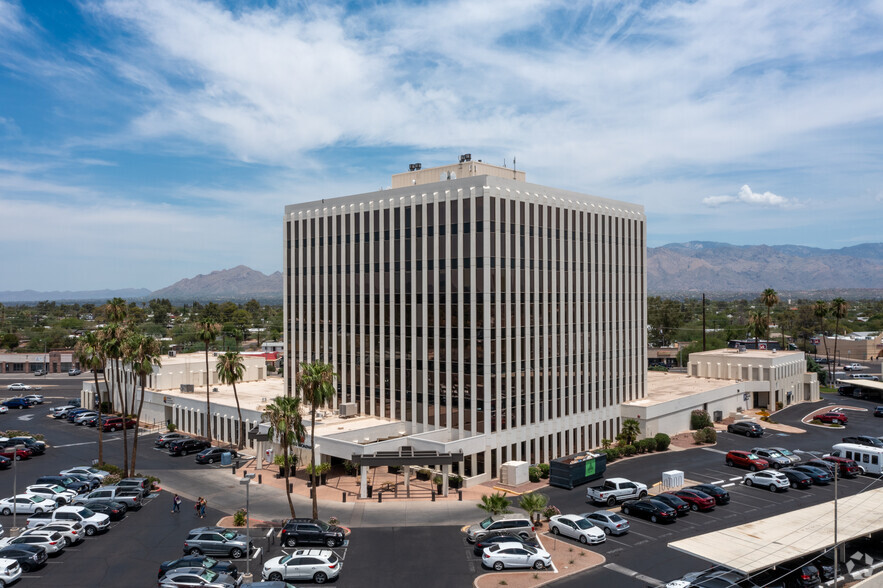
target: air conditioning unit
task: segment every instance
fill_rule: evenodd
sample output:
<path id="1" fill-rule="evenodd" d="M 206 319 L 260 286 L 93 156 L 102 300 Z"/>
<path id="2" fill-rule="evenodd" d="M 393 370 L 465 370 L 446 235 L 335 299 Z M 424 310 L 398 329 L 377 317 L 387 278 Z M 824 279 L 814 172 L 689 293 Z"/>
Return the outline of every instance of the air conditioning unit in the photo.
<path id="1" fill-rule="evenodd" d="M 194 393 L 194 385 L 192 384 L 181 384 L 180 387 L 180 392 L 183 393 L 190 393 L 190 394 Z"/>
<path id="2" fill-rule="evenodd" d="M 355 403 L 341 403 L 339 406 L 339 415 L 344 418 L 349 417 L 356 416 L 358 413 L 358 405 Z"/>

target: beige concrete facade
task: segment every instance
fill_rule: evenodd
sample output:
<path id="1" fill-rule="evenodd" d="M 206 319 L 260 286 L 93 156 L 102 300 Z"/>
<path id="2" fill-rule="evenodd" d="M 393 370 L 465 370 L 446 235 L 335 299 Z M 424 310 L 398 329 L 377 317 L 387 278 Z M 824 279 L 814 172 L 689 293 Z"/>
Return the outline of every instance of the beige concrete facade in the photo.
<path id="1" fill-rule="evenodd" d="M 511 179 L 522 182 L 526 180 L 526 172 L 481 162 L 482 161 L 466 161 L 460 163 L 406 172 L 392 175 L 392 189 L 435 183 L 440 181 L 479 176 L 487 176 Z"/>
<path id="2" fill-rule="evenodd" d="M 855 335 L 835 337 L 823 337 L 817 347 L 819 357 L 829 356 L 832 360 L 836 359 L 837 364 L 849 363 L 855 361 L 865 361 L 878 359 L 883 357 L 883 333 L 871 334 L 873 335 L 859 336 Z M 835 345 L 836 338 L 836 357 L 834 359 Z"/>

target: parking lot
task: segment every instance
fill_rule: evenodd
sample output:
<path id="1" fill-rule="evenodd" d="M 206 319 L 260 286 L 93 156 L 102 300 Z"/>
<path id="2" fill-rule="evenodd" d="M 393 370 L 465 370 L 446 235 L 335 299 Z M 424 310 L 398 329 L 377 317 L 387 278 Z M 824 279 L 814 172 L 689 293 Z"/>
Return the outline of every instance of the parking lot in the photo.
<path id="1" fill-rule="evenodd" d="M 677 468 L 696 483 L 718 483 L 731 492 L 731 503 L 708 513 L 694 512 L 670 525 L 659 525 L 629 516 L 632 532 L 590 548 L 608 559 L 602 567 L 555 583 L 561 586 L 585 585 L 588 580 L 619 586 L 645 586 L 679 577 L 686 572 L 705 568 L 710 564 L 666 547 L 669 542 L 834 499 L 834 485 L 776 493 L 739 484 L 746 471 L 725 466 L 723 457 L 729 449 L 749 449 L 756 446 L 785 446 L 805 458 L 826 452 L 846 434 L 878 433 L 880 420 L 875 420 L 870 412 L 849 412 L 850 420 L 846 429 L 814 428 L 801 436 L 767 432 L 761 440 L 721 433 L 716 446 L 646 456 L 612 463 L 607 476 L 625 477 L 651 485 L 661 479 L 661 472 Z M 53 583 L 69 586 L 122 585 L 129 582 L 141 584 L 154 581 L 160 561 L 181 557 L 183 540 L 191 528 L 212 523 L 228 513 L 214 510 L 210 499 L 206 520 L 193 517 L 192 503 L 185 502 L 180 515 L 171 515 L 171 495 L 161 492 L 137 512 L 114 524 L 108 533 L 87 539 L 82 545 L 67 550 L 41 570 L 23 575 L 22 586 Z M 485 571 L 461 531 L 462 523 L 479 521 L 483 514 L 476 507 L 473 520 L 433 526 L 404 526 L 391 521 L 391 525 L 353 528 L 348 545 L 337 549 L 344 563 L 342 574 L 335 584 L 343 586 L 411 586 L 432 587 L 468 585 Z M 43 380 L 46 403 L 42 407 L 0 415 L 0 426 L 45 434 L 51 446 L 45 455 L 17 463 L 18 491 L 41 475 L 88 463 L 96 452 L 95 431 L 45 417 L 52 403 L 63 403 L 80 388 L 79 378 L 57 381 Z M 189 471 L 215 471 L 214 466 L 196 466 L 192 459 L 173 458 L 153 449 L 152 436 L 142 437 L 137 468 L 168 476 L 187 476 Z M 603 508 L 585 502 L 585 486 L 570 491 L 550 487 L 542 490 L 563 513 L 581 513 Z M 252 529 L 256 545 L 262 548 L 261 558 L 252 562 L 251 571 L 258 579 L 262 561 L 285 553 L 279 544 L 269 545 L 264 536 L 266 529 Z M 878 478 L 864 476 L 838 483 L 838 493 L 843 497 L 883 484 Z M 827 402 L 795 407 L 776 415 L 778 420 L 795 425 L 810 412 L 827 408 Z M 105 434 L 105 459 L 121 465 L 121 433 Z M 208 495 L 239 486 L 234 476 L 219 470 L 215 482 L 205 490 Z M 0 473 L 0 497 L 13 495 L 12 469 Z M 834 403 L 873 409 L 873 404 L 853 399 L 829 398 Z M 11 517 L 0 517 L 7 530 L 12 524 Z M 245 560 L 236 562 L 242 572 L 245 568 Z M 279 511 L 278 518 L 288 517 L 287 512 Z"/>

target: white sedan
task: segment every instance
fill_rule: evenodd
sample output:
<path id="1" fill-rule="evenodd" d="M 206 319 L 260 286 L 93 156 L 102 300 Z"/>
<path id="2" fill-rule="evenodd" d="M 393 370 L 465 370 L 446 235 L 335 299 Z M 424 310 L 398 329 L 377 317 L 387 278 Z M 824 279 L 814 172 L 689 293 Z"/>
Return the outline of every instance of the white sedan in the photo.
<path id="1" fill-rule="evenodd" d="M 33 534 L 36 531 L 45 531 L 58 532 L 64 539 L 67 546 L 73 545 L 81 542 L 85 540 L 85 533 L 84 529 L 80 523 L 75 521 L 57 521 L 34 528 L 26 529 L 21 535 Z"/>
<path id="2" fill-rule="evenodd" d="M 14 383 L 7 386 L 7 389 L 11 391 L 26 391 L 31 390 L 31 386 L 21 383 Z"/>
<path id="3" fill-rule="evenodd" d="M 30 394 L 28 395 L 22 396 L 32 404 L 42 404 L 44 401 L 44 397 L 39 394 Z"/>
<path id="4" fill-rule="evenodd" d="M 47 512 L 54 510 L 57 506 L 54 500 L 39 495 L 29 494 L 20 494 L 13 497 L 5 498 L 0 501 L 0 513 L 7 516 L 14 513 L 12 512 L 29 514 Z"/>
<path id="5" fill-rule="evenodd" d="M 555 535 L 563 535 L 578 540 L 584 544 L 599 544 L 606 541 L 606 535 L 603 530 L 596 526 L 585 518 L 578 515 L 564 514 L 551 517 L 549 523 L 550 531 Z"/>
<path id="6" fill-rule="evenodd" d="M 0 414 L 8 413 L 9 410 L 7 406 L 3 405 L 0 405 Z"/>
<path id="7" fill-rule="evenodd" d="M 743 480 L 743 484 L 750 486 L 754 486 L 765 487 L 772 492 L 776 492 L 780 490 L 787 490 L 790 486 L 790 481 L 783 473 L 772 470 L 763 470 L 746 474 Z"/>
<path id="8" fill-rule="evenodd" d="M 482 565 L 498 571 L 508 568 L 533 568 L 539 570 L 552 566 L 550 554 L 542 549 L 515 542 L 507 542 L 494 544 L 484 549 L 482 557 Z"/>
<path id="9" fill-rule="evenodd" d="M 107 476 L 109 472 L 88 466 L 78 466 L 60 472 L 59 475 L 64 476 L 72 474 L 76 474 L 88 476 L 88 477 L 102 479 Z"/>

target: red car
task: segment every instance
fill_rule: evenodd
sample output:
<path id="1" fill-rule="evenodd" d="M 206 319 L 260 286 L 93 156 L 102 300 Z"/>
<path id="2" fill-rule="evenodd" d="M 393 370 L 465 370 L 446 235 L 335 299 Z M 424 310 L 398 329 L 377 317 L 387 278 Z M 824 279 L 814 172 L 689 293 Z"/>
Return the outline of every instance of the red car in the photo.
<path id="1" fill-rule="evenodd" d="M 113 432 L 117 430 L 122 430 L 124 427 L 124 423 L 122 417 L 115 417 L 105 420 L 101 425 L 104 432 Z M 125 429 L 137 427 L 137 419 L 130 418 L 125 420 Z"/>
<path id="2" fill-rule="evenodd" d="M 674 495 L 689 503 L 692 511 L 708 511 L 714 509 L 716 502 L 714 498 L 703 492 L 697 490 L 685 489 L 670 492 Z"/>
<path id="3" fill-rule="evenodd" d="M 14 447 L 3 447 L 0 451 L 0 455 L 9 459 L 13 459 L 13 458 L 17 461 L 25 459 L 29 459 L 31 456 L 31 452 L 26 449 L 15 450 Z"/>
<path id="4" fill-rule="evenodd" d="M 820 459 L 833 464 L 836 464 L 839 470 L 839 475 L 844 478 L 854 478 L 862 473 L 861 469 L 854 460 L 846 458 L 834 456 L 826 456 Z"/>
<path id="5" fill-rule="evenodd" d="M 755 471 L 763 470 L 769 468 L 769 462 L 753 453 L 747 451 L 733 450 L 727 453 L 726 458 L 726 464 L 731 467 L 736 466 Z"/>
<path id="6" fill-rule="evenodd" d="M 813 420 L 818 420 L 823 423 L 834 424 L 839 424 L 844 425 L 849 421 L 846 415 L 840 412 L 828 412 L 813 416 Z"/>

